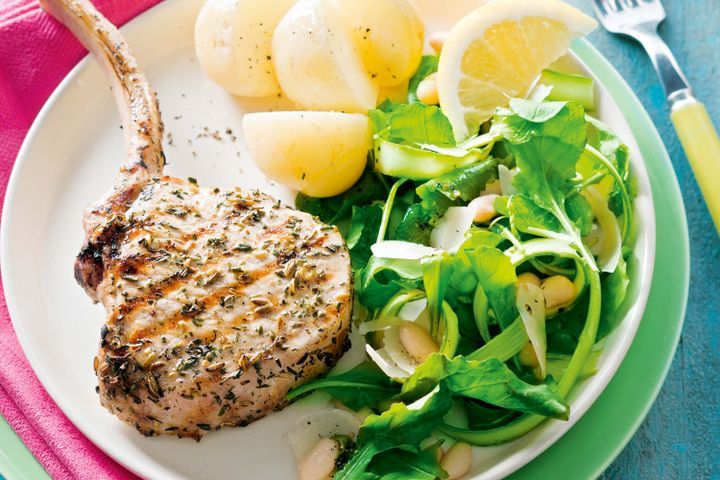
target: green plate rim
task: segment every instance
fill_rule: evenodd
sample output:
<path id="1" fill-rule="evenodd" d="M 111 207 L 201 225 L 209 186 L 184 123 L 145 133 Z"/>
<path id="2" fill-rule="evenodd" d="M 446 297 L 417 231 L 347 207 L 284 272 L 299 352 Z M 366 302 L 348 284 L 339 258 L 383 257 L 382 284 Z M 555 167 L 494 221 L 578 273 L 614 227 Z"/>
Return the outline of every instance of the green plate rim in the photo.
<path id="1" fill-rule="evenodd" d="M 573 44 L 573 51 L 581 58 L 616 101 L 635 136 L 649 173 L 656 213 L 656 233 L 657 241 L 653 281 L 642 322 L 624 361 L 605 390 L 579 422 L 545 452 L 509 477 L 517 480 L 551 477 L 561 470 L 565 478 L 596 478 L 611 464 L 631 439 L 648 413 L 664 382 L 679 340 L 687 304 L 689 280 L 689 240 L 684 205 L 670 159 L 659 134 L 645 109 L 625 81 L 603 55 L 585 39 Z M 0 472 L 10 480 L 40 477 L 45 472 L 0 416 Z M 625 395 L 628 388 L 633 388 L 633 395 Z"/>

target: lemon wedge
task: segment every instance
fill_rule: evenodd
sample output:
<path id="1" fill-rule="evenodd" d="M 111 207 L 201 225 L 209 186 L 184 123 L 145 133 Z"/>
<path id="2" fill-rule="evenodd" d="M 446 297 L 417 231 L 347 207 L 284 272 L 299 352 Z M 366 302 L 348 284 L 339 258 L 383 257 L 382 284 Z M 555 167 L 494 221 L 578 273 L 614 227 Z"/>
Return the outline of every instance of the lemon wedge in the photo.
<path id="1" fill-rule="evenodd" d="M 456 139 L 460 141 L 477 132 L 481 124 L 490 118 L 497 107 L 506 105 L 511 97 L 525 96 L 536 79 L 546 67 L 566 53 L 572 40 L 587 34 L 598 25 L 594 20 L 573 7 L 557 0 L 496 0 L 470 13 L 451 30 L 443 47 L 438 70 L 438 91 L 441 107 L 453 126 Z"/>

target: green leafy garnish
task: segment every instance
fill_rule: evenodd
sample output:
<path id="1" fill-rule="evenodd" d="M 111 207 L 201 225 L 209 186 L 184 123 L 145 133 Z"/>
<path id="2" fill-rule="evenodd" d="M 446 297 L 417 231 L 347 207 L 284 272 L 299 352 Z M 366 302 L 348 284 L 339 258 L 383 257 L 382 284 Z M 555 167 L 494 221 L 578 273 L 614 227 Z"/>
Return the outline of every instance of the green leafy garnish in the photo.
<path id="1" fill-rule="evenodd" d="M 438 107 L 415 103 L 417 104 L 403 104 L 388 106 L 382 109 L 375 110 L 370 113 L 375 129 L 376 136 L 394 143 L 408 145 L 417 145 L 426 143 L 446 147 L 456 146 L 451 124 L 447 118 Z"/>
<path id="2" fill-rule="evenodd" d="M 566 201 L 572 190 L 572 180 L 576 174 L 576 165 L 585 149 L 587 138 L 587 128 L 583 108 L 579 105 L 562 102 L 535 102 L 527 100 L 512 99 L 509 109 L 503 110 L 497 115 L 495 128 L 508 142 L 507 147 L 514 156 L 519 171 L 512 182 L 520 194 L 524 195 L 537 206 L 555 217 L 561 228 L 562 234 L 554 235 L 547 231 L 535 232 L 531 227 L 528 233 L 565 239 L 578 249 L 586 262 L 595 269 L 595 260 L 583 243 L 580 229 L 570 218 Z"/>
<path id="3" fill-rule="evenodd" d="M 399 449 L 392 450 L 381 453 L 375 456 L 362 480 L 380 479 L 385 480 L 428 480 L 445 479 L 449 475 L 439 466 L 437 451 L 439 445 L 435 444 L 417 453 Z"/>
<path id="4" fill-rule="evenodd" d="M 509 325 L 517 316 L 517 310 L 515 306 L 515 294 L 517 279 L 514 268 L 509 257 L 497 249 L 492 247 L 481 246 L 473 250 L 468 250 L 464 252 L 473 268 L 475 274 L 487 297 L 496 317 L 503 328 Z"/>
<path id="5" fill-rule="evenodd" d="M 383 210 L 382 204 L 378 203 L 371 203 L 371 204 L 352 207 L 352 213 L 349 227 L 345 237 L 346 243 L 351 254 L 351 261 L 353 269 L 356 270 L 363 268 L 367 263 L 372 254 L 370 248 L 375 243 L 382 220 Z"/>
<path id="6" fill-rule="evenodd" d="M 414 399 L 426 394 L 441 382 L 454 395 L 481 401 L 494 406 L 512 410 L 549 416 L 566 420 L 569 415 L 569 407 L 557 390 L 556 385 L 531 385 L 521 380 L 502 362 L 493 357 L 481 362 L 469 360 L 459 356 L 451 360 L 441 354 L 432 354 L 404 383 L 402 389 L 402 399 Z"/>
<path id="7" fill-rule="evenodd" d="M 442 423 L 442 419 L 452 406 L 452 402 L 449 392 L 441 385 L 437 390 L 408 406 L 402 403 L 395 403 L 386 411 L 380 415 L 370 415 L 360 429 L 357 441 L 357 451 L 347 464 L 334 476 L 334 480 L 352 480 L 365 478 L 363 474 L 376 455 L 394 449 L 400 449 L 415 453 L 420 453 L 419 442 L 427 437 Z"/>

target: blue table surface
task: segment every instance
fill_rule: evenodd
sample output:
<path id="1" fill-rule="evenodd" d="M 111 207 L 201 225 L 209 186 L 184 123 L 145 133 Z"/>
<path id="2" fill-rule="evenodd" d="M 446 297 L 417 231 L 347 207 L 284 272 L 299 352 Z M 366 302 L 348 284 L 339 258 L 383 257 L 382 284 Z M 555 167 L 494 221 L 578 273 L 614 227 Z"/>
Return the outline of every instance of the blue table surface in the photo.
<path id="1" fill-rule="evenodd" d="M 720 241 L 669 118 L 664 95 L 650 62 L 639 45 L 628 39 L 612 35 L 600 28 L 589 36 L 590 40 L 611 62 L 630 85 L 648 111 L 664 141 L 677 174 L 688 217 L 691 251 L 690 293 L 684 328 L 675 359 L 658 399 L 640 429 L 622 453 L 601 478 L 606 479 L 720 479 L 720 381 L 717 373 L 720 367 Z M 718 89 L 720 73 L 720 0 L 663 0 L 668 19 L 660 26 L 660 32 L 677 57 L 697 95 L 705 104 L 716 126 L 720 129 L 720 93 Z M 567 0 L 590 14 L 592 0 Z"/>

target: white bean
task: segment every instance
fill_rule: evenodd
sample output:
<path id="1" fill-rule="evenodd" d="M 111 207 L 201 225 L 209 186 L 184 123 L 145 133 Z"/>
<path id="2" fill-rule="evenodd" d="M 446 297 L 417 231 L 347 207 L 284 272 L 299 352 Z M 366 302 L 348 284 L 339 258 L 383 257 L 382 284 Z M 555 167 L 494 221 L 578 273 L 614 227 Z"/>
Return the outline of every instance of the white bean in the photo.
<path id="1" fill-rule="evenodd" d="M 407 351 L 417 362 L 422 363 L 431 354 L 439 351 L 439 346 L 425 329 L 413 323 L 403 323 L 399 328 L 399 337 L 403 346 Z"/>
<path id="2" fill-rule="evenodd" d="M 457 480 L 464 476 L 469 470 L 472 464 L 472 448 L 469 444 L 462 442 L 457 442 L 452 446 L 444 456 L 440 464 L 441 466 L 448 474 L 447 480 Z"/>
<path id="3" fill-rule="evenodd" d="M 566 306 L 574 300 L 577 294 L 574 284 L 566 277 L 562 275 L 556 275 L 543 280 L 541 285 L 547 309 L 554 309 Z"/>
<path id="4" fill-rule="evenodd" d="M 437 82 L 437 74 L 433 73 L 422 80 L 417 86 L 416 95 L 421 102 L 427 105 L 439 105 L 439 100 Z"/>
<path id="5" fill-rule="evenodd" d="M 447 31 L 438 31 L 431 34 L 428 38 L 428 42 L 431 47 L 436 53 L 436 54 L 440 54 L 447 38 L 450 32 Z"/>
<path id="6" fill-rule="evenodd" d="M 468 206 L 475 211 L 474 222 L 485 223 L 493 219 L 498 214 L 494 206 L 494 202 L 498 195 L 494 194 L 487 194 L 472 200 Z"/>
<path id="7" fill-rule="evenodd" d="M 298 463 L 298 471 L 300 480 L 325 480 L 332 474 L 335 468 L 335 463 L 339 453 L 339 445 L 335 440 L 328 438 L 321 438 L 318 442 Z"/>

